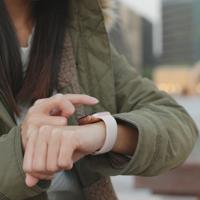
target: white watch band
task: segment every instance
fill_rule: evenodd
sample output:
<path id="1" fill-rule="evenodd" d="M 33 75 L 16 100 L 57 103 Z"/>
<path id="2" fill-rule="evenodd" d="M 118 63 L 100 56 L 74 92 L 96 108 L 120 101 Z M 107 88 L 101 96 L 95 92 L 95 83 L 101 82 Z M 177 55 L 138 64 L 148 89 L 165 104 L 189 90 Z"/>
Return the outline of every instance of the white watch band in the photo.
<path id="1" fill-rule="evenodd" d="M 106 136 L 104 144 L 100 150 L 96 151 L 93 155 L 97 155 L 106 153 L 111 151 L 113 148 L 116 142 L 117 138 L 117 123 L 113 116 L 108 112 L 99 112 L 101 113 L 96 113 L 92 115 L 94 117 L 100 119 L 105 123 L 106 129 Z"/>

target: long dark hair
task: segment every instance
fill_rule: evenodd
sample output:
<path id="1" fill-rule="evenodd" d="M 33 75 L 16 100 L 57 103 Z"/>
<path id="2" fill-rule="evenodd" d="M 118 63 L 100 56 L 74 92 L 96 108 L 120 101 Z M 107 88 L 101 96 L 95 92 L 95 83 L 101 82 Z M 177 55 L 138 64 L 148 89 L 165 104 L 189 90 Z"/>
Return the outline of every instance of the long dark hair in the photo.
<path id="1" fill-rule="evenodd" d="M 34 21 L 35 21 L 35 30 L 30 53 L 27 71 L 24 78 L 22 74 L 22 64 L 20 52 L 20 47 L 13 24 L 8 14 L 4 1 L 0 0 L 0 96 L 2 101 L 8 106 L 9 110 L 13 113 L 19 114 L 19 110 L 17 104 L 18 100 L 23 102 L 28 101 L 34 102 L 37 99 L 47 97 L 52 94 L 53 88 L 57 87 L 57 78 L 60 62 L 66 29 L 69 18 L 69 9 L 68 0 L 30 0 L 30 4 Z"/>

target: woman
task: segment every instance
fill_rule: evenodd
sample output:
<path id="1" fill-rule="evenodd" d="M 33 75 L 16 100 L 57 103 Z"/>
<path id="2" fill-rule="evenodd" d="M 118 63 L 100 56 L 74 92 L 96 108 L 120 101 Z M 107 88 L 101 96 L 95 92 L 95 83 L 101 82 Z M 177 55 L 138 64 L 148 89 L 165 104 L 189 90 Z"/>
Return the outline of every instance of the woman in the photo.
<path id="1" fill-rule="evenodd" d="M 62 0 L 58 1 L 52 0 L 0 0 L 0 124 L 0 199 L 20 200 L 25 199 L 116 199 L 108 178 L 113 175 L 137 175 L 150 176 L 155 175 L 175 167 L 183 162 L 191 151 L 197 136 L 197 130 L 193 122 L 184 109 L 166 94 L 157 90 L 151 82 L 138 76 L 125 60 L 110 47 L 106 32 L 99 2 L 95 0 L 76 0 L 70 1 Z M 94 115 L 90 113 L 99 113 Z"/>

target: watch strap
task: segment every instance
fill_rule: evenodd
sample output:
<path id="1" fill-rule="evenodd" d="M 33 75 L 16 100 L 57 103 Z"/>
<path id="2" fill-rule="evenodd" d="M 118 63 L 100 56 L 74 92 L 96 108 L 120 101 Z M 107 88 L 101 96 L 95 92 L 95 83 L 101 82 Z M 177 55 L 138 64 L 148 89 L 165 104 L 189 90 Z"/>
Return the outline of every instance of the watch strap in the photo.
<path id="1" fill-rule="evenodd" d="M 106 131 L 106 136 L 104 144 L 100 150 L 96 151 L 93 155 L 97 155 L 106 153 L 111 151 L 113 148 L 116 142 L 117 138 L 117 123 L 114 117 L 108 112 L 99 112 L 101 113 L 96 113 L 92 115 L 94 117 L 100 119 L 105 123 Z"/>

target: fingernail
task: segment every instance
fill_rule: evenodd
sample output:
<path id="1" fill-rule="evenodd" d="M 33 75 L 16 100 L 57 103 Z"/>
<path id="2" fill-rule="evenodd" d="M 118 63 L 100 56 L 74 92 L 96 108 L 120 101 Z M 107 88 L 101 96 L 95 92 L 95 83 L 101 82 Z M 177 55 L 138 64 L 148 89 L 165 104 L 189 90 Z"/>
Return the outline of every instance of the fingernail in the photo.
<path id="1" fill-rule="evenodd" d="M 99 100 L 96 98 L 92 97 L 92 101 L 95 103 L 99 103 Z"/>

